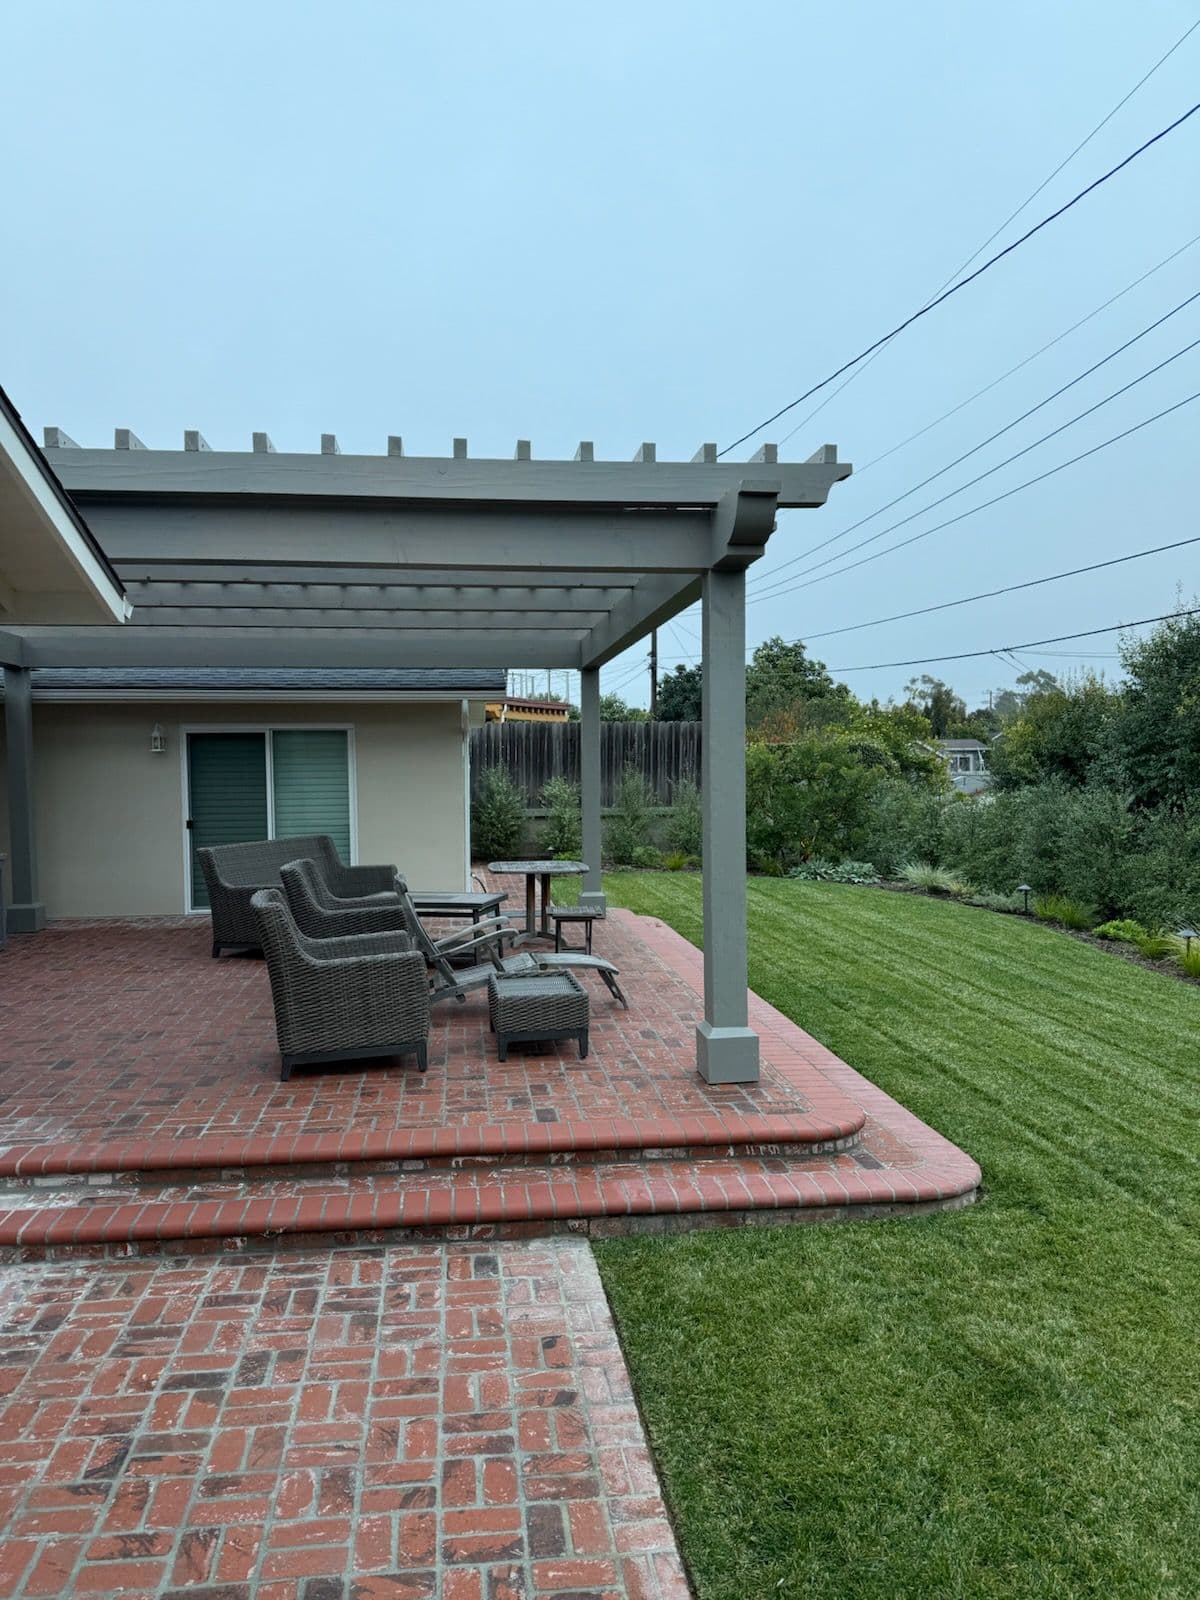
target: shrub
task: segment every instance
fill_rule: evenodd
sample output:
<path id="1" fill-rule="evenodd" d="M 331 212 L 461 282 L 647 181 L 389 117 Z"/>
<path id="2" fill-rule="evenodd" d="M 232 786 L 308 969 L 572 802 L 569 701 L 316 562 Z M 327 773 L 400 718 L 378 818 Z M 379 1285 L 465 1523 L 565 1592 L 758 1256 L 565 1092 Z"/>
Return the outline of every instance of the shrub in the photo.
<path id="1" fill-rule="evenodd" d="M 548 812 L 540 846 L 548 857 L 578 859 L 582 850 L 582 826 L 580 792 L 579 787 L 562 777 L 554 777 L 543 788 L 541 799 L 543 808 Z"/>
<path id="2" fill-rule="evenodd" d="M 971 893 L 972 888 L 948 870 L 921 862 L 908 862 L 899 869 L 899 877 L 914 887 L 931 894 L 959 897 Z"/>
<path id="3" fill-rule="evenodd" d="M 664 855 L 662 862 L 664 869 L 671 871 L 679 871 L 687 868 L 693 864 L 695 858 L 680 850 L 672 850 Z"/>
<path id="4" fill-rule="evenodd" d="M 846 861 L 837 864 L 815 857 L 790 869 L 787 876 L 792 879 L 808 881 L 823 881 L 854 884 L 870 884 L 878 881 L 880 875 L 870 862 Z"/>
<path id="5" fill-rule="evenodd" d="M 987 890 L 978 890 L 965 896 L 965 903 L 975 907 L 995 912 L 1012 913 L 1020 912 L 1023 907 L 1021 897 L 1014 894 L 1008 894 Z"/>
<path id="6" fill-rule="evenodd" d="M 476 859 L 485 860 L 513 857 L 521 846 L 525 822 L 525 811 L 523 797 L 504 768 L 494 767 L 485 771 L 480 780 L 478 796 L 472 811 L 472 852 Z"/>
<path id="7" fill-rule="evenodd" d="M 1200 980 L 1200 947 L 1194 947 L 1189 950 L 1180 949 L 1177 957 L 1180 968 L 1189 977 Z"/>
<path id="8" fill-rule="evenodd" d="M 659 851 L 649 845 L 638 845 L 632 851 L 632 865 L 639 869 L 656 869 L 662 865 L 662 857 Z"/>
<path id="9" fill-rule="evenodd" d="M 650 817 L 652 798 L 645 780 L 634 766 L 626 766 L 619 785 L 616 803 L 608 820 L 606 830 L 607 855 L 616 865 L 634 865 L 634 852 L 649 845 Z"/>
<path id="10" fill-rule="evenodd" d="M 1088 931 L 1094 926 L 1095 918 L 1093 909 L 1062 894 L 1051 894 L 1038 897 L 1034 903 L 1034 914 L 1041 920 L 1078 931 Z"/>
<path id="11" fill-rule="evenodd" d="M 1143 933 L 1132 941 L 1139 952 L 1145 959 L 1156 961 L 1163 960 L 1175 953 L 1178 941 L 1172 936 L 1160 930 Z"/>
<path id="12" fill-rule="evenodd" d="M 673 852 L 678 852 L 685 856 L 700 856 L 702 848 L 702 814 L 700 790 L 691 780 L 682 780 L 674 786 L 672 793 L 672 807 L 665 834 Z"/>
<path id="13" fill-rule="evenodd" d="M 1133 943 L 1146 936 L 1148 930 L 1135 920 L 1129 919 L 1119 919 L 1105 922 L 1093 930 L 1095 937 L 1104 940 Z"/>

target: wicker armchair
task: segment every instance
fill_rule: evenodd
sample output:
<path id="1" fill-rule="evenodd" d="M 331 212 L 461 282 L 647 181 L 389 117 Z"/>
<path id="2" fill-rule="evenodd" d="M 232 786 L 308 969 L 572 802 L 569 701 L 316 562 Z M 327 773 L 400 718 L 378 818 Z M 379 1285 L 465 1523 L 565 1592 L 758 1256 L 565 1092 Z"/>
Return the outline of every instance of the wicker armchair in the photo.
<path id="1" fill-rule="evenodd" d="M 394 892 L 377 898 L 339 899 L 328 892 L 317 864 L 313 859 L 290 859 L 280 867 L 279 876 L 284 895 L 297 927 L 310 938 L 325 939 L 375 933 L 408 932 L 398 897 Z"/>
<path id="2" fill-rule="evenodd" d="M 342 863 L 330 835 L 314 835 L 199 848 L 196 853 L 206 882 L 212 915 L 212 956 L 218 958 L 223 948 L 261 949 L 256 924 L 249 901 L 259 888 L 280 888 L 279 869 L 286 863 L 302 857 L 318 861 L 325 880 L 336 895 L 382 895 L 393 889 L 394 868 L 389 866 L 347 867 Z"/>
<path id="3" fill-rule="evenodd" d="M 298 930 L 281 891 L 265 888 L 254 893 L 250 901 L 258 939 L 265 954 L 272 993 L 281 1061 L 281 1078 L 288 1081 L 295 1065 L 416 1053 L 419 1071 L 426 1072 L 431 999 L 424 958 L 401 931 L 360 938 L 313 940 Z"/>

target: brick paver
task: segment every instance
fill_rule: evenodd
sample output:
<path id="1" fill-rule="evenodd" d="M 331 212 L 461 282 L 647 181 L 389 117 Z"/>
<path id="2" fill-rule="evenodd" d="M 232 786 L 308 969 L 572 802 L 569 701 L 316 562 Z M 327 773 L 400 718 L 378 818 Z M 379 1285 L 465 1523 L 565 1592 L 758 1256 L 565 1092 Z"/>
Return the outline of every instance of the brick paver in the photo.
<path id="1" fill-rule="evenodd" d="M 52 1264 L 6 1269 L 0 1289 L 0 1596 L 114 1595 L 233 1600 L 685 1600 L 687 1589 L 599 1279 L 585 1240 L 351 1248 L 243 1260 Z"/>

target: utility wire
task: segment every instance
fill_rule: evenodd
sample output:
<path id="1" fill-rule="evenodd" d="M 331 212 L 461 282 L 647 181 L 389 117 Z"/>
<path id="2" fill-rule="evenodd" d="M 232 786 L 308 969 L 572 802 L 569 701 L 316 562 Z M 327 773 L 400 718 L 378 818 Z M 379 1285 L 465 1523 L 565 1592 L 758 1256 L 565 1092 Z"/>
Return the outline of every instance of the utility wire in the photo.
<path id="1" fill-rule="evenodd" d="M 1199 233 L 1100 305 L 1019 362 L 947 411 L 861 466 L 855 464 L 854 477 L 858 479 L 875 465 L 894 454 L 959 412 L 1019 371 L 1129 293 L 1179 256 L 1200 242 Z"/>
<path id="2" fill-rule="evenodd" d="M 1014 651 L 1032 650 L 1039 646 L 1064 642 L 1152 624 L 1200 614 L 1200 607 L 1159 616 L 1106 626 L 1010 646 L 1001 646 L 988 649 L 907 660 L 830 668 L 831 673 L 881 670 L 997 656 Z"/>
<path id="3" fill-rule="evenodd" d="M 1000 588 L 898 614 L 807 635 L 806 642 L 811 643 L 817 640 L 925 615 L 953 608 L 1108 568 L 1194 544 L 1200 543 L 1200 534 L 1149 549 L 1137 551 L 1063 572 L 1007 585 Z"/>
<path id="4" fill-rule="evenodd" d="M 754 595 L 748 603 L 777 598 L 798 588 L 805 588 L 842 574 L 939 531 L 1065 469 L 1200 397 L 1200 392 L 1135 425 L 1130 429 L 969 510 L 860 560 L 826 573 L 808 583 L 802 581 L 807 575 L 880 539 L 1005 467 L 1098 410 L 1200 345 L 1199 338 L 1075 416 L 949 493 L 844 551 L 797 575 L 797 581 L 774 593 Z"/>
<path id="5" fill-rule="evenodd" d="M 1066 383 L 945 465 L 856 521 L 784 563 L 762 581 L 771 589 L 777 589 L 779 574 L 842 539 L 943 476 L 1079 384 L 1200 298 L 1200 289 L 1191 295 Z M 964 488 L 980 479 L 968 481 Z"/>
<path id="6" fill-rule="evenodd" d="M 955 271 L 934 292 L 935 297 L 949 286 L 1028 207 L 1092 140 L 1200 25 L 1198 18 L 1110 110 L 1053 170 Z M 883 352 L 886 345 L 877 350 L 845 378 L 844 382 L 787 432 L 779 442 L 786 443 L 871 365 Z"/>
<path id="7" fill-rule="evenodd" d="M 874 341 L 853 357 L 792 401 L 780 408 L 718 452 L 719 457 L 726 455 L 835 380 L 945 301 L 965 288 L 1064 214 L 1200 111 L 1199 101 L 1071 198 L 970 273 L 947 288 L 887 333 Z"/>

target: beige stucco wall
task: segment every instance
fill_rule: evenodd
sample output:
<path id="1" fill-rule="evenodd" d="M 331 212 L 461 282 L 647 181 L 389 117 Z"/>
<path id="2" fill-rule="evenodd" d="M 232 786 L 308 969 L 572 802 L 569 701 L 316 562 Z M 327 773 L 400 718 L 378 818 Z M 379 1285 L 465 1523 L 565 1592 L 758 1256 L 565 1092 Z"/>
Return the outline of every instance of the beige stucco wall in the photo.
<path id="1" fill-rule="evenodd" d="M 353 729 L 351 749 L 357 829 L 357 861 L 398 863 L 416 889 L 463 888 L 467 883 L 466 768 L 460 703 L 433 705 L 257 705 L 187 704 L 60 705 L 34 702 L 34 769 L 41 898 L 50 917 L 174 914 L 185 910 L 183 729 L 210 726 L 347 726 Z M 7 850 L 6 786 L 0 780 L 0 850 Z M 152 755 L 149 736 L 157 721 L 167 736 L 166 754 Z"/>

